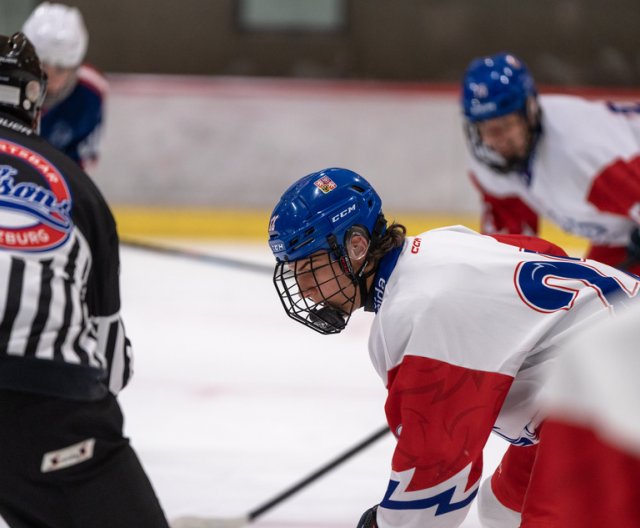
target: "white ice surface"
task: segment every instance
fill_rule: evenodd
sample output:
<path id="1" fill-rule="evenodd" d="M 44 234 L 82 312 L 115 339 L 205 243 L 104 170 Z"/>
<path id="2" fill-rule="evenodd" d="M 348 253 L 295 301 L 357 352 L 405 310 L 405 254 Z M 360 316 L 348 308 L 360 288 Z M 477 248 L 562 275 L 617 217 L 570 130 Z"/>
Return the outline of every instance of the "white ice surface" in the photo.
<path id="1" fill-rule="evenodd" d="M 358 311 L 342 335 L 322 336 L 286 318 L 267 272 L 251 272 L 125 247 L 122 251 L 122 312 L 136 358 L 134 379 L 119 397 L 125 413 L 126 431 L 142 461 L 169 518 L 185 515 L 237 517 L 257 508 L 384 425 L 385 389 L 369 362 L 366 346 L 370 315 Z M 362 512 L 381 499 L 387 484 L 394 439 L 389 435 L 259 518 L 255 526 L 337 528 L 354 527 Z M 186 246 L 198 251 L 269 265 L 273 262 L 266 245 L 190 244 Z M 485 451 L 485 477 L 495 469 L 506 445 L 499 438 L 492 438 Z M 474 506 L 462 527 L 480 527 Z"/>

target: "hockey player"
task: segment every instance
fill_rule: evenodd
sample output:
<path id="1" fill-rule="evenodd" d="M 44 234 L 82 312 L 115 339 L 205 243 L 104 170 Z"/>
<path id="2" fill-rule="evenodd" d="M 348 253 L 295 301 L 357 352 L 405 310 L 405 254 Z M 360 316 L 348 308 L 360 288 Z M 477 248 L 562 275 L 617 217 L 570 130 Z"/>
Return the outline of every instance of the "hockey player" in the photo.
<path id="1" fill-rule="evenodd" d="M 483 200 L 482 233 L 537 234 L 539 215 L 546 216 L 566 231 L 589 239 L 591 245 L 586 257 L 640 273 L 640 235 L 638 231 L 640 220 L 640 104 L 619 104 L 590 101 L 578 97 L 559 95 L 537 95 L 535 83 L 524 63 L 512 54 L 502 53 L 473 60 L 465 72 L 462 84 L 462 105 L 470 154 L 470 175 Z"/>
<path id="2" fill-rule="evenodd" d="M 385 410 L 389 426 L 397 439 L 388 486 L 379 505 L 365 512 L 359 527 L 404 528 L 423 526 L 454 527 L 461 524 L 480 486 L 483 448 L 492 430 L 509 442 L 516 467 L 529 473 L 500 473 L 498 488 L 512 492 L 515 509 L 503 510 L 502 526 L 533 528 L 544 525 L 526 505 L 536 497 L 525 493 L 536 481 L 534 462 L 543 416 L 538 398 L 559 345 L 589 325 L 612 316 L 620 306 L 638 301 L 639 278 L 598 262 L 566 257 L 560 248 L 538 238 L 519 235 L 485 236 L 460 226 L 442 228 L 409 237 L 401 224 L 387 225 L 378 194 L 363 177 L 347 169 L 332 168 L 305 176 L 287 189 L 273 211 L 269 226 L 269 243 L 276 260 L 274 283 L 287 316 L 325 335 L 343 331 L 352 313 L 360 307 L 375 313 L 368 345 L 372 363 L 388 390 Z M 495 501 L 490 481 L 484 481 L 491 501 Z"/>
<path id="3" fill-rule="evenodd" d="M 564 528 L 598 528 L 611 525 L 621 528 L 637 528 L 640 524 L 640 421 L 636 418 L 640 407 L 640 387 L 638 383 L 640 364 L 637 343 L 638 322 L 640 318 L 640 306 L 635 306 L 616 317 L 589 329 L 570 342 L 559 359 L 545 391 L 548 416 L 542 434 L 541 449 L 545 455 L 543 461 L 554 461 L 553 467 L 535 467 L 541 476 L 534 491 L 539 500 L 536 505 L 540 515 L 548 516 Z"/>
<path id="4" fill-rule="evenodd" d="M 64 152 L 86 170 L 94 166 L 98 159 L 103 119 L 103 108 L 108 86 L 102 74 L 88 64 L 82 64 L 88 45 L 88 34 L 81 13 L 77 8 L 55 3 L 43 2 L 31 14 L 23 26 L 23 31 L 35 46 L 48 76 L 48 90 L 44 103 L 40 134 L 53 145 Z"/>
<path id="5" fill-rule="evenodd" d="M 116 396 L 131 376 L 131 349 L 120 315 L 118 236 L 114 219 L 100 192 L 79 166 L 36 134 L 40 106 L 45 96 L 46 78 L 33 46 L 21 32 L 10 37 L 0 36 L 0 490 L 0 518 L 12 528 L 68 528 L 72 526 L 98 528 L 169 527 L 152 488 L 127 438 L 123 436 L 123 418 Z"/>

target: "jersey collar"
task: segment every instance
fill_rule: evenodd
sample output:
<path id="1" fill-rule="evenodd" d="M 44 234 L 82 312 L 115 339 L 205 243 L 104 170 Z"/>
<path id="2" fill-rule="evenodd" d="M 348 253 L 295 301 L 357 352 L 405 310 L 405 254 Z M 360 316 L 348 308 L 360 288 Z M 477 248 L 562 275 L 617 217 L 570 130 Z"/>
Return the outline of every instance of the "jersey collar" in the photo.
<path id="1" fill-rule="evenodd" d="M 394 249 L 385 254 L 379 262 L 377 271 L 374 278 L 373 286 L 370 290 L 364 307 L 365 311 L 373 312 L 377 313 L 381 307 L 386 286 L 390 276 L 394 270 L 401 252 L 404 246 L 404 245 Z"/>

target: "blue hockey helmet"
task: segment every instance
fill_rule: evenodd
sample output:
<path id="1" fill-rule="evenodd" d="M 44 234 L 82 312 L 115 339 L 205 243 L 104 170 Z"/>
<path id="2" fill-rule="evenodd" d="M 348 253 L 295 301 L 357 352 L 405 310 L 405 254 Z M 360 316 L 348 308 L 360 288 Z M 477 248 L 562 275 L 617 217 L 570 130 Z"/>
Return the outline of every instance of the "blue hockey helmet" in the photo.
<path id="1" fill-rule="evenodd" d="M 478 58 L 472 61 L 465 72 L 462 84 L 462 104 L 464 115 L 472 123 L 499 117 L 515 112 L 521 112 L 526 113 L 528 99 L 537 95 L 535 83 L 525 64 L 513 54 L 503 52 L 490 56 Z"/>
<path id="2" fill-rule="evenodd" d="M 461 102 L 465 119 L 464 124 L 465 132 L 470 149 L 476 159 L 499 173 L 507 173 L 512 171 L 527 172 L 534 149 L 541 132 L 541 111 L 537 99 L 537 93 L 534 81 L 524 63 L 513 54 L 500 53 L 495 55 L 479 58 L 472 61 L 468 67 L 463 78 Z M 502 117 L 514 113 L 521 115 L 527 127 L 527 150 L 525 154 L 506 158 L 485 144 L 479 129 L 479 124 L 486 120 Z"/>
<path id="3" fill-rule="evenodd" d="M 278 261 L 294 261 L 321 250 L 335 250 L 334 241 L 342 248 L 344 244 L 347 232 L 356 225 L 366 228 L 369 236 L 382 234 L 377 226 L 381 212 L 381 199 L 371 185 L 360 175 L 350 170 L 342 168 L 328 168 L 303 177 L 285 191 L 272 213 L 269 228 L 269 244 L 274 255 Z"/>
<path id="4" fill-rule="evenodd" d="M 289 317 L 322 334 L 336 334 L 344 329 L 358 301 L 362 302 L 368 295 L 366 280 L 372 271 L 369 266 L 370 251 L 386 230 L 386 221 L 381 211 L 381 199 L 371 185 L 359 174 L 343 168 L 330 168 L 304 176 L 285 191 L 272 214 L 269 226 L 269 243 L 276 260 L 273 281 L 285 311 Z M 351 233 L 368 236 L 370 243 L 365 256 L 354 266 L 346 248 Z M 293 262 L 320 252 L 328 254 L 329 259 L 309 259 L 309 265 L 298 268 Z M 320 283 L 316 273 L 332 272 L 330 293 L 325 294 L 323 287 L 327 282 Z M 301 282 L 312 280 L 315 285 L 312 295 L 301 287 Z"/>

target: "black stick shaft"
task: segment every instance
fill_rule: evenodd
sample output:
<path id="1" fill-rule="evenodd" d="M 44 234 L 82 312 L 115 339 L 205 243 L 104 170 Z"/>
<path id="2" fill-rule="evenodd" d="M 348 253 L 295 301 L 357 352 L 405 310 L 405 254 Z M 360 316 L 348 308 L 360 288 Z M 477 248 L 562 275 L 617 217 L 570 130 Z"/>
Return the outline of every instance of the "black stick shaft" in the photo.
<path id="1" fill-rule="evenodd" d="M 249 512 L 248 518 L 251 522 L 270 510 L 278 504 L 307 486 L 337 466 L 343 463 L 376 441 L 390 431 L 387 425 L 381 428 L 359 443 L 315 471 L 305 478 L 294 484 L 267 502 Z"/>
<path id="2" fill-rule="evenodd" d="M 300 491 L 336 467 L 340 465 L 357 454 L 390 431 L 386 425 L 381 428 L 348 450 L 324 465 L 303 479 L 294 484 L 267 502 L 249 512 L 246 517 L 250 523 L 289 497 Z M 120 240 L 121 246 L 177 257 L 186 258 L 191 260 L 209 263 L 216 265 L 249 271 L 272 274 L 274 269 L 270 266 L 258 264 L 236 259 L 197 252 L 189 250 L 152 244 L 150 243 L 131 240 Z"/>
<path id="3" fill-rule="evenodd" d="M 122 246 L 161 254 L 171 256 L 185 258 L 192 260 L 240 270 L 249 271 L 272 275 L 274 269 L 272 266 L 255 263 L 233 258 L 203 253 L 186 249 L 171 247 L 133 240 L 120 240 Z"/>

